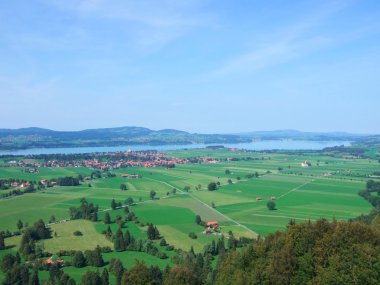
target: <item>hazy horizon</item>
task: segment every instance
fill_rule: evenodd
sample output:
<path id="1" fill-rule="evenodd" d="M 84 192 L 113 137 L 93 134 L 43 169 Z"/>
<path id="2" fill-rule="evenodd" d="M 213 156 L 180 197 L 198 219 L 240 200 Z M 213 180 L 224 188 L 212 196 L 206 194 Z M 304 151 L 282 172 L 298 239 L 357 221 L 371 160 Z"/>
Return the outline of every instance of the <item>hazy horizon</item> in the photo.
<path id="1" fill-rule="evenodd" d="M 154 131 L 169 130 L 173 130 L 182 131 L 190 133 L 209 134 L 229 134 L 233 135 L 246 134 L 258 132 L 281 132 L 283 131 L 309 133 L 343 133 L 355 135 L 378 135 L 378 133 L 359 133 L 361 132 L 355 133 L 342 131 L 338 130 L 325 132 L 325 131 L 304 130 L 294 129 L 275 129 L 267 130 L 263 129 L 253 130 L 249 130 L 234 132 L 225 132 L 217 133 L 212 131 L 208 133 L 192 132 L 184 129 L 178 128 L 180 129 L 174 128 L 159 128 L 155 129 L 151 128 L 148 128 L 144 126 L 121 126 L 107 127 L 97 128 L 75 129 L 62 129 L 48 128 L 44 128 L 37 126 L 28 126 L 30 127 L 12 128 L 0 128 L 0 129 L 8 129 L 12 130 L 23 129 L 34 128 L 45 129 L 55 131 L 60 131 L 64 132 L 69 131 L 75 131 L 73 132 L 80 131 L 102 129 L 126 128 L 132 127 L 141 128 L 146 128 Z"/>
<path id="2" fill-rule="evenodd" d="M 345 132 L 357 134 L 380 134 L 378 113 L 380 84 L 380 1 L 364 1 L 347 0 L 325 1 L 245 1 L 239 2 L 207 0 L 176 1 L 68 0 L 39 0 L 23 1 L 17 0 L 0 2 L 0 75 L 1 99 L 0 128 L 21 128 L 33 126 L 56 130 L 77 130 L 123 126 L 138 126 L 154 129 L 176 129 L 196 133 L 236 133 L 256 131 L 291 129 L 312 132 Z"/>

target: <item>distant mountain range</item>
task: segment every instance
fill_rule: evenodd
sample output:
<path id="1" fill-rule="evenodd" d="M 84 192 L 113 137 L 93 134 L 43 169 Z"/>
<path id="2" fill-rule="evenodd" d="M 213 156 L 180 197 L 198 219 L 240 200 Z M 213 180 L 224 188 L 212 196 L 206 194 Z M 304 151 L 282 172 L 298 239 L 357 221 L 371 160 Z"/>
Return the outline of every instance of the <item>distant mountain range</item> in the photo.
<path id="1" fill-rule="evenodd" d="M 132 144 L 148 144 L 152 145 L 175 144 L 192 144 L 197 143 L 212 144 L 235 143 L 251 142 L 253 140 L 275 140 L 284 139 L 307 140 L 356 140 L 366 138 L 369 136 L 337 132 L 330 133 L 304 132 L 293 130 L 261 131 L 231 134 L 200 134 L 171 129 L 165 129 L 157 131 L 141 127 L 128 127 L 108 128 L 92 129 L 77 131 L 56 131 L 42 128 L 30 127 L 32 128 L 10 129 L 0 129 L 0 149 L 23 149 L 28 148 L 71 147 L 98 146 L 116 146 Z"/>

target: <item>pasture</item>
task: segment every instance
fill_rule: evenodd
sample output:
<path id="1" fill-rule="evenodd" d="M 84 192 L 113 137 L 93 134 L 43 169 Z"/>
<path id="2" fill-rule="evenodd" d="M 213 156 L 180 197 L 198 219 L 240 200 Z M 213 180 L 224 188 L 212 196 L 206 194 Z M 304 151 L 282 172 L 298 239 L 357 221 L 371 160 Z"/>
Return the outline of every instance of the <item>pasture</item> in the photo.
<path id="1" fill-rule="evenodd" d="M 202 158 L 206 157 L 220 159 L 219 163 L 201 163 L 177 164 L 175 168 L 130 168 L 114 170 L 116 177 L 100 178 L 83 182 L 80 186 L 70 187 L 54 187 L 32 193 L 0 200 L 0 230 L 15 231 L 18 219 L 29 225 L 41 218 L 47 223 L 53 214 L 57 220 L 69 219 L 69 207 L 78 207 L 81 197 L 99 206 L 99 222 L 76 220 L 50 226 L 57 237 L 44 241 L 44 247 L 47 251 L 55 253 L 63 249 L 93 249 L 96 245 L 113 247 L 112 243 L 101 234 L 107 227 L 103 222 L 105 212 L 109 211 L 112 221 L 117 215 L 124 216 L 122 209 L 111 210 L 111 199 L 124 204 L 126 199 L 130 197 L 137 203 L 129 208 L 138 216 L 139 224 L 127 222 L 125 227 L 137 238 L 146 238 L 146 223 L 154 223 L 170 245 L 187 250 L 192 246 L 196 252 L 202 252 L 204 246 L 219 237 L 203 234 L 204 227 L 195 224 L 195 215 L 200 215 L 203 221 L 218 221 L 222 227 L 222 233 L 226 234 L 231 230 L 235 236 L 255 238 L 259 235 L 264 236 L 273 231 L 284 229 L 291 219 L 296 221 L 315 220 L 320 218 L 346 220 L 368 213 L 371 208 L 370 204 L 357 194 L 362 190 L 369 175 L 380 168 L 378 161 L 370 159 L 340 158 L 313 153 L 295 154 L 272 153 L 201 149 L 176 151 L 166 154 L 169 156 Z M 0 168 L 0 178 L 17 178 L 29 180 L 50 179 L 65 176 L 88 175 L 94 170 L 87 168 L 41 168 L 39 173 L 26 173 L 16 168 Z M 144 260 L 148 265 L 155 264 L 163 268 L 166 264 L 171 263 L 170 259 L 165 260 L 140 252 L 104 253 L 105 260 L 115 257 L 120 258 L 126 266 L 131 266 L 135 259 Z M 6 245 L 15 247 L 0 253 L 17 250 L 19 237 L 6 238 Z M 68 267 L 67 271 L 79 280 L 84 270 Z M 128 179 L 120 176 L 125 173 L 132 174 L 140 174 L 142 178 Z M 207 187 L 210 182 L 215 182 L 220 185 L 216 191 L 208 191 Z M 267 203 L 273 197 L 277 210 L 268 210 Z M 78 229 L 83 232 L 83 236 L 75 237 L 72 233 Z M 151 190 L 157 192 L 156 197 L 153 201 L 149 196 Z M 189 236 L 190 231 L 196 233 L 197 238 L 192 240 Z M 122 183 L 127 185 L 128 191 L 119 190 Z M 114 233 L 117 229 L 118 225 L 112 222 L 111 228 Z M 303 161 L 310 162 L 310 167 L 301 167 Z M 251 174 L 256 173 L 260 176 L 254 178 Z M 173 252 L 166 252 L 170 257 Z"/>

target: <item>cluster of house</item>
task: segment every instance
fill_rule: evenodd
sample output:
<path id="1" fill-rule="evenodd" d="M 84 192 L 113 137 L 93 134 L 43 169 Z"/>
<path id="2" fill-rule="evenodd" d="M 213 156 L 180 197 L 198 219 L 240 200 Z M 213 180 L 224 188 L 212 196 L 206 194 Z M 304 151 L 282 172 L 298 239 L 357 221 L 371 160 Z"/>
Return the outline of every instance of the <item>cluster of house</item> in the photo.
<path id="1" fill-rule="evenodd" d="M 23 188 L 28 187 L 32 184 L 31 183 L 27 181 L 25 182 L 19 182 L 15 181 L 10 184 L 11 187 L 18 187 Z M 39 182 L 43 185 L 51 187 L 57 185 L 57 182 L 55 181 L 49 181 L 46 179 L 41 179 Z"/>
<path id="2" fill-rule="evenodd" d="M 207 234 L 222 235 L 222 233 L 220 231 L 220 227 L 217 221 L 209 221 L 211 222 L 207 222 L 205 230 L 204 229 L 203 234 Z"/>
<path id="3" fill-rule="evenodd" d="M 20 187 L 22 188 L 27 187 L 31 185 L 30 182 L 20 182 L 22 183 L 18 182 L 12 182 L 11 185 L 11 187 Z"/>
<path id="4" fill-rule="evenodd" d="M 60 259 L 53 260 L 52 258 L 49 258 L 42 263 L 47 267 L 49 267 L 53 265 L 57 265 L 60 268 L 64 267 L 64 260 Z"/>
<path id="5" fill-rule="evenodd" d="M 184 164 L 189 162 L 188 160 L 179 158 L 173 158 L 165 157 L 166 153 L 160 152 L 141 152 L 129 151 L 124 153 L 116 152 L 104 153 L 100 154 L 104 157 L 109 158 L 103 161 L 98 158 L 89 159 L 63 160 L 47 160 L 43 162 L 33 162 L 20 160 L 20 161 L 7 165 L 13 167 L 22 167 L 27 168 L 24 172 L 31 173 L 38 173 L 38 168 L 43 167 L 86 167 L 103 170 L 114 169 L 129 167 L 169 167 L 178 164 Z M 211 159 L 208 163 L 215 163 Z"/>

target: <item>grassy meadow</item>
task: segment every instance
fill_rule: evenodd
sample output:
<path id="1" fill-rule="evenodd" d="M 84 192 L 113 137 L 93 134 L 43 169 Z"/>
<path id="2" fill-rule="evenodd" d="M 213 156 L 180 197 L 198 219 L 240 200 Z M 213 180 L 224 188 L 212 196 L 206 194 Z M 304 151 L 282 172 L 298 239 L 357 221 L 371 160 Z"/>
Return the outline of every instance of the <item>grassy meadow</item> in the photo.
<path id="1" fill-rule="evenodd" d="M 69 207 L 77 207 L 81 198 L 85 198 L 90 202 L 99 205 L 99 222 L 76 220 L 52 225 L 50 229 L 57 234 L 53 238 L 43 241 L 45 250 L 55 254 L 58 250 L 79 249 L 92 249 L 97 245 L 114 247 L 101 233 L 108 227 L 102 222 L 105 212 L 109 211 L 112 220 L 118 215 L 124 216 L 122 209 L 110 210 L 111 199 L 122 203 L 130 196 L 137 204 L 129 208 L 136 214 L 140 223 L 127 222 L 125 226 L 136 238 L 146 238 L 146 223 L 154 223 L 168 243 L 178 248 L 189 250 L 192 245 L 196 252 L 202 252 L 204 246 L 219 237 L 201 234 L 204 228 L 195 223 L 195 217 L 198 213 L 204 221 L 219 221 L 223 233 L 233 232 L 235 236 L 255 238 L 259 235 L 264 236 L 273 231 L 284 229 L 291 219 L 298 221 L 315 220 L 320 218 L 346 220 L 369 212 L 371 208 L 370 204 L 358 195 L 358 191 L 364 189 L 367 176 L 380 169 L 380 165 L 377 160 L 327 156 L 314 153 L 295 154 L 265 153 L 249 153 L 238 151 L 200 149 L 175 151 L 166 155 L 186 158 L 189 157 L 207 157 L 223 159 L 221 162 L 213 164 L 204 163 L 176 165 L 173 169 L 159 168 L 131 168 L 114 170 L 117 177 L 93 179 L 75 187 L 55 187 L 32 193 L 0 200 L 0 230 L 16 231 L 16 224 L 19 219 L 30 225 L 41 217 L 46 223 L 53 214 L 57 220 L 69 219 Z M 94 170 L 87 168 L 41 168 L 39 173 L 24 173 L 21 168 L 0 168 L 0 178 L 17 178 L 29 180 L 50 179 L 65 176 L 88 175 Z M 106 261 L 114 257 L 120 258 L 127 267 L 132 265 L 136 259 L 145 261 L 149 265 L 157 264 L 162 268 L 171 263 L 170 259 L 163 260 L 141 252 L 111 252 L 103 255 Z M 0 252 L 0 255 L 17 250 L 20 237 L 13 237 L 5 240 L 7 246 L 14 247 Z M 66 267 L 66 271 L 78 280 L 85 269 Z M 139 174 L 143 177 L 137 179 L 127 179 L 120 177 L 122 173 Z M 207 185 L 211 182 L 220 182 L 220 187 L 215 191 L 207 191 Z M 266 203 L 275 196 L 276 210 L 268 210 Z M 151 200 L 149 194 L 152 189 L 157 193 L 156 199 Z M 300 167 L 305 160 L 312 164 L 309 168 Z M 128 186 L 128 191 L 121 191 L 120 186 L 123 182 Z M 77 237 L 72 234 L 76 230 L 82 231 L 83 236 Z M 199 238 L 191 239 L 188 234 L 194 231 Z M 259 173 L 259 177 L 246 178 L 247 174 Z M 118 224 L 114 223 L 110 225 L 113 232 L 117 230 Z M 184 191 L 184 187 L 191 187 L 189 192 Z M 174 252 L 166 252 L 169 258 Z M 263 200 L 257 201 L 258 196 Z"/>

